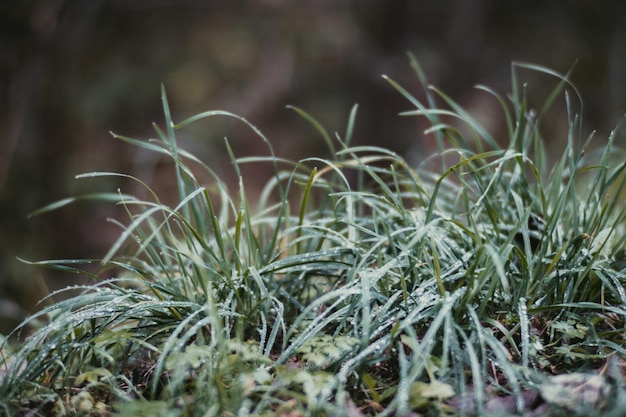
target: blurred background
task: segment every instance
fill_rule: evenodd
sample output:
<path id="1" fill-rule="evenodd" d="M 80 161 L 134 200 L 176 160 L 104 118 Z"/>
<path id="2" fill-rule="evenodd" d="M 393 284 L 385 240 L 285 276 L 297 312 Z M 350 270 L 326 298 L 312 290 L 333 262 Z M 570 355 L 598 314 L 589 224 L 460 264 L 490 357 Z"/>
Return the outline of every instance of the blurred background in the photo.
<path id="1" fill-rule="evenodd" d="M 258 0 L 9 0 L 0 2 L 0 332 L 5 334 L 50 291 L 87 278 L 19 263 L 17 256 L 29 260 L 102 257 L 120 230 L 105 219 L 116 215 L 112 206 L 83 202 L 46 215 L 28 218 L 28 214 L 50 202 L 73 195 L 102 191 L 139 192 L 135 184 L 115 179 L 75 180 L 75 174 L 93 171 L 114 171 L 137 175 L 166 194 L 172 189 L 171 179 L 160 174 L 156 157 L 112 138 L 109 131 L 136 138 L 154 137 L 153 122 L 163 125 L 160 85 L 165 84 L 175 122 L 205 110 L 225 109 L 247 118 L 270 139 L 278 155 L 295 159 L 326 154 L 324 143 L 314 130 L 286 105 L 297 105 L 312 114 L 331 131 L 344 132 L 348 115 L 353 104 L 360 104 L 354 143 L 387 146 L 415 163 L 434 150 L 417 119 L 396 116 L 411 107 L 380 75 L 387 74 L 418 97 L 424 97 L 405 54 L 414 53 L 431 81 L 471 111 L 496 135 L 503 132 L 497 102 L 472 87 L 480 82 L 505 95 L 509 92 L 512 60 L 535 62 L 563 73 L 575 66 L 572 78 L 584 97 L 586 130 L 596 129 L 600 146 L 626 110 L 626 3 L 620 0 L 549 2 L 538 0 L 442 0 L 438 1 Z M 249 130 L 232 121 L 218 119 L 201 122 L 185 132 L 185 147 L 225 176 L 233 174 L 222 144 L 226 136 L 238 155 L 268 154 L 265 147 Z M 561 152 L 565 135 L 557 122 L 554 127 L 546 126 L 551 152 Z M 554 85 L 554 79 L 523 73 L 529 77 L 529 90 L 542 94 Z"/>

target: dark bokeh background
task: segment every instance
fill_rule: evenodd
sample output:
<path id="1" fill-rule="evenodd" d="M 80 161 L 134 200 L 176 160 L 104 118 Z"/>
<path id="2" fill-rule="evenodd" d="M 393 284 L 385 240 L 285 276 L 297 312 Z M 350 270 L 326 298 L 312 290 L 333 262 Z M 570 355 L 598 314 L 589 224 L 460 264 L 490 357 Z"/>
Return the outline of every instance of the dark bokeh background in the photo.
<path id="1" fill-rule="evenodd" d="M 420 90 L 406 58 L 407 50 L 416 54 L 431 81 L 475 113 L 497 135 L 498 105 L 490 97 L 473 89 L 475 83 L 487 84 L 505 95 L 509 91 L 511 60 L 531 61 L 565 73 L 576 63 L 573 78 L 585 98 L 586 128 L 597 129 L 600 143 L 626 109 L 626 3 L 616 0 L 559 2 L 499 0 L 386 1 L 308 0 L 207 1 L 193 0 L 18 0 L 0 2 L 0 332 L 6 332 L 50 290 L 83 279 L 18 263 L 16 256 L 31 259 L 102 257 L 119 230 L 105 220 L 113 210 L 103 205 L 84 203 L 28 220 L 28 213 L 54 200 L 91 191 L 136 191 L 131 183 L 112 180 L 74 180 L 75 174 L 91 171 L 116 171 L 135 174 L 167 192 L 170 180 L 159 176 L 158 159 L 110 137 L 109 131 L 143 139 L 152 136 L 151 122 L 162 123 L 160 84 L 165 83 L 175 121 L 211 108 L 228 110 L 246 117 L 264 132 L 280 155 L 297 159 L 324 152 L 322 140 L 286 104 L 298 105 L 317 117 L 331 131 L 343 131 L 352 104 L 360 103 L 355 142 L 387 146 L 416 162 L 432 150 L 415 119 L 397 117 L 397 113 L 410 107 L 379 75 L 386 73 L 419 96 Z M 189 130 L 187 147 L 226 176 L 231 172 L 223 151 L 223 139 L 226 135 L 239 155 L 265 153 L 263 146 L 245 129 L 223 120 L 202 123 Z M 540 93 L 550 87 L 553 80 L 534 77 L 529 88 Z M 562 131 L 548 129 L 553 151 L 558 152 Z"/>

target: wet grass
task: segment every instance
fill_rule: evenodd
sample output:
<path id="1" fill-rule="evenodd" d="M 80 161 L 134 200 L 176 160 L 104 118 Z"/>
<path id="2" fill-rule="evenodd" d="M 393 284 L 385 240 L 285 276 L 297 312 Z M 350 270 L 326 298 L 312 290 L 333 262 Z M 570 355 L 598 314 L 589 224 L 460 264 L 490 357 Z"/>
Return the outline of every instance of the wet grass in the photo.
<path id="1" fill-rule="evenodd" d="M 122 174 L 93 172 L 80 177 L 121 176 L 141 184 L 152 198 L 144 200 L 121 191 L 87 196 L 123 207 L 128 218 L 118 221 L 121 235 L 103 259 L 40 261 L 32 264 L 80 273 L 88 265 L 102 265 L 85 287 L 68 289 L 73 295 L 42 310 L 15 330 L 14 337 L 31 325 L 38 329 L 15 346 L 3 345 L 0 368 L 0 415 L 229 416 L 233 415 L 334 416 L 389 415 L 619 415 L 626 402 L 624 379 L 626 294 L 624 152 L 613 147 L 613 138 L 582 137 L 582 100 L 566 76 L 538 66 L 514 63 L 510 96 L 504 97 L 485 87 L 478 87 L 500 102 L 508 136 L 504 145 L 447 95 L 429 85 L 416 60 L 411 61 L 426 96 L 421 102 L 388 77 L 389 84 L 408 99 L 411 109 L 402 115 L 427 119 L 438 153 L 416 168 L 389 149 L 350 145 L 358 108 L 353 108 L 344 133 L 332 135 L 302 109 L 296 109 L 321 135 L 333 157 L 288 161 L 274 154 L 269 140 L 249 122 L 228 112 L 210 111 L 174 124 L 164 91 L 165 128 L 155 125 L 157 139 L 146 141 L 115 135 L 119 139 L 170 158 L 180 197 L 176 205 L 166 205 L 141 179 Z M 226 151 L 240 180 L 235 189 L 177 143 L 177 132 L 192 123 L 217 117 L 236 118 L 268 146 L 267 156 L 237 158 L 226 141 Z M 547 160 L 541 126 L 549 109 L 564 99 L 567 112 L 566 150 L 554 165 Z M 531 70 L 555 78 L 555 87 L 540 107 L 528 103 L 519 72 Z M 240 166 L 267 163 L 275 173 L 260 193 L 249 193 Z M 52 204 L 36 214 L 63 208 L 77 198 Z"/>

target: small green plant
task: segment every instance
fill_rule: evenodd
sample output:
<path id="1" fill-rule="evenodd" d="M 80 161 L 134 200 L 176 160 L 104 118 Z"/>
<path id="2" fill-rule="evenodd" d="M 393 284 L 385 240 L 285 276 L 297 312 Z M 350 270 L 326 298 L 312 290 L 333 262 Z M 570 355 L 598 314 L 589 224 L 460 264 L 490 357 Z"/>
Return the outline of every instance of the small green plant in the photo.
<path id="1" fill-rule="evenodd" d="M 410 59 L 427 97 L 421 102 L 388 77 L 388 82 L 414 106 L 403 115 L 426 118 L 439 151 L 421 167 L 415 168 L 389 149 L 350 145 L 358 108 L 352 109 L 344 135 L 332 136 L 304 110 L 295 109 L 320 132 L 332 156 L 292 162 L 275 156 L 269 141 L 248 121 L 227 112 L 210 111 L 174 124 L 164 91 L 165 130 L 155 125 L 157 140 L 145 141 L 114 135 L 119 139 L 170 158 L 180 194 L 177 205 L 168 207 L 142 180 L 128 175 L 93 172 L 79 177 L 121 176 L 145 187 L 152 199 L 141 199 L 119 192 L 87 196 L 120 205 L 128 215 L 117 241 L 103 259 L 32 262 L 37 265 L 79 272 L 82 264 L 101 263 L 102 269 L 80 293 L 46 308 L 22 324 L 16 334 L 34 320 L 45 320 L 45 325 L 12 350 L 5 346 L 0 357 L 0 404 L 5 415 L 184 416 L 279 415 L 453 415 L 511 415 L 542 406 L 553 415 L 617 413 L 626 401 L 623 373 L 626 302 L 625 164 L 624 152 L 613 147 L 614 132 L 598 151 L 592 149 L 593 136 L 582 140 L 579 94 L 566 77 L 534 65 L 514 63 L 511 95 L 505 99 L 486 87 L 478 87 L 501 104 L 508 136 L 504 146 L 451 98 L 429 85 L 416 60 Z M 217 173 L 180 147 L 175 132 L 194 122 L 212 117 L 236 118 L 267 145 L 268 156 L 237 158 L 226 141 L 226 148 L 239 181 L 236 191 L 229 188 Z M 543 117 L 559 97 L 564 97 L 568 112 L 567 145 L 562 157 L 553 166 L 547 161 L 541 131 Z M 531 70 L 556 77 L 557 85 L 537 112 L 530 107 L 518 71 Z M 239 166 L 252 163 L 272 164 L 274 174 L 253 202 Z M 70 198 L 41 209 L 42 214 L 76 200 Z M 580 401 L 560 401 L 584 391 Z"/>

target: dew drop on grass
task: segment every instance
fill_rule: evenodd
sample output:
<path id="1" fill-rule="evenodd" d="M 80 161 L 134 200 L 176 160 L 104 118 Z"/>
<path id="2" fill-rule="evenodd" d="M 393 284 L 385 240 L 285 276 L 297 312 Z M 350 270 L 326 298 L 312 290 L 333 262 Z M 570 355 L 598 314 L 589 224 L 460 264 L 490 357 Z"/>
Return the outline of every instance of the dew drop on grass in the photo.
<path id="1" fill-rule="evenodd" d="M 388 324 L 383 324 L 375 329 L 373 333 L 375 335 L 382 333 L 383 331 L 389 327 Z"/>

